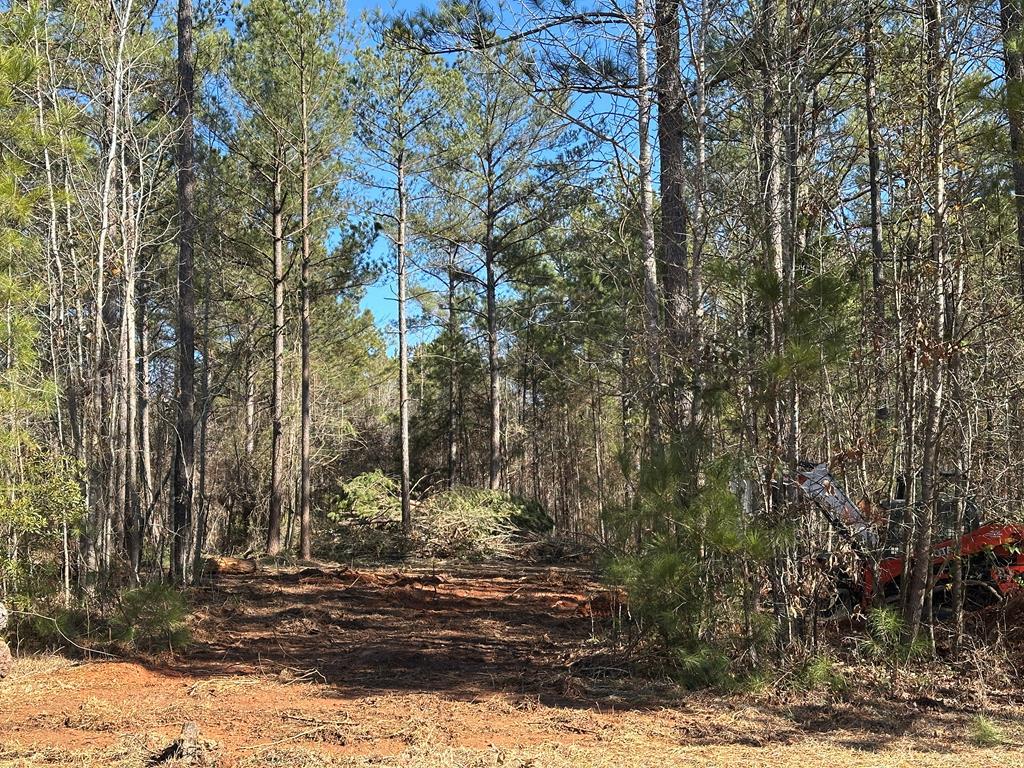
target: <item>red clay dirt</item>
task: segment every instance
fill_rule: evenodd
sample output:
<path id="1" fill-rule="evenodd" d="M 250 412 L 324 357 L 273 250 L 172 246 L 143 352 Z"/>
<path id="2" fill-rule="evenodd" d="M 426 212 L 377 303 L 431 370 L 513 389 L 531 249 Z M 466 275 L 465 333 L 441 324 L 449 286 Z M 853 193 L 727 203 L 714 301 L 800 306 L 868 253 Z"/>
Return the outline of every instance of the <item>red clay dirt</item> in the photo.
<path id="1" fill-rule="evenodd" d="M 1007 715 L 1001 747 L 982 749 L 971 743 L 971 712 L 935 698 L 869 700 L 810 695 L 791 699 L 746 693 L 727 696 L 686 694 L 631 677 L 601 643 L 619 601 L 583 571 L 502 565 L 403 571 L 321 567 L 219 577 L 193 594 L 193 642 L 184 653 L 144 658 L 80 662 L 53 656 L 20 658 L 11 677 L 0 683 L 0 766 L 145 766 L 149 765 L 304 766 L 685 766 L 1024 766 L 1021 738 Z M 169 746 L 189 722 L 196 724 L 202 741 L 198 756 L 177 760 Z"/>

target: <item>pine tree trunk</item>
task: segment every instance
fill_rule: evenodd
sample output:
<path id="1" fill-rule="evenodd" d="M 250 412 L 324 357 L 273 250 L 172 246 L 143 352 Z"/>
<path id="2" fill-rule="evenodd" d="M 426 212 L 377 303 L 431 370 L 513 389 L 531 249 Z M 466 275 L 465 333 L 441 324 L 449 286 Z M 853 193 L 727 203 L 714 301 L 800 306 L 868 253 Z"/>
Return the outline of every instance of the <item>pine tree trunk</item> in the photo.
<path id="1" fill-rule="evenodd" d="M 188 533 L 192 518 L 195 408 L 194 384 L 195 350 L 194 247 L 196 224 L 194 209 L 195 190 L 193 109 L 194 105 L 194 65 L 192 0 L 179 0 L 177 24 L 179 89 L 177 111 L 179 122 L 177 184 L 179 221 L 178 260 L 178 327 L 177 332 L 178 362 L 177 435 L 173 480 L 172 578 L 179 583 L 185 582 L 188 556 Z"/>
<path id="2" fill-rule="evenodd" d="M 140 457 L 141 509 L 142 513 L 141 526 L 143 540 L 148 532 L 154 505 L 152 442 L 151 436 L 150 393 L 149 373 L 150 365 L 148 307 L 148 283 L 144 276 L 140 281 L 139 290 L 137 323 L 138 353 L 138 437 Z"/>
<path id="3" fill-rule="evenodd" d="M 1011 162 L 1014 185 L 1014 199 L 1016 215 L 1016 232 L 1018 248 L 1018 269 L 1021 293 L 1024 297 L 1024 51 L 1020 50 L 1024 42 L 1024 10 L 1021 0 L 1000 0 L 1000 17 L 1003 47 L 1004 71 L 1009 137 L 1012 157 Z"/>
<path id="4" fill-rule="evenodd" d="M 785 278 L 781 175 L 783 140 L 779 114 L 780 80 L 776 51 L 778 30 L 777 0 L 764 0 L 762 7 L 763 92 L 762 117 L 763 211 L 765 227 L 765 266 L 781 288 L 785 285 Z M 771 385 L 771 412 L 768 417 L 768 428 L 771 451 L 766 478 L 765 499 L 771 521 L 776 519 L 774 482 L 776 471 L 775 461 L 785 453 L 784 440 L 785 408 L 779 381 L 772 380 Z M 776 552 L 771 568 L 772 595 L 780 649 L 788 647 L 792 639 L 792 622 L 789 614 L 784 555 Z M 767 318 L 769 355 L 779 356 L 783 348 L 782 300 L 774 299 L 769 304 Z"/>
<path id="5" fill-rule="evenodd" d="M 696 42 L 692 53 L 694 76 L 694 127 L 695 139 L 693 185 L 694 214 L 693 221 L 693 240 L 690 254 L 688 340 L 689 363 L 691 368 L 689 425 L 696 431 L 700 431 L 702 424 L 703 394 L 705 383 L 704 339 L 705 335 L 702 304 L 703 300 L 703 253 L 709 230 L 706 199 L 707 183 L 707 78 L 706 41 L 710 24 L 707 0 L 701 0 L 699 21 L 700 27 L 696 32 Z"/>
<path id="6" fill-rule="evenodd" d="M 500 366 L 497 308 L 497 267 L 494 240 L 496 216 L 494 212 L 493 189 L 489 186 L 487 192 L 487 200 L 484 248 L 486 291 L 486 309 L 489 391 L 489 436 L 490 450 L 489 473 L 489 489 L 500 490 L 503 470 L 501 408 L 500 397 Z"/>
<path id="7" fill-rule="evenodd" d="M 457 417 L 456 394 L 458 369 L 456 339 L 458 328 L 456 301 L 457 275 L 456 268 L 457 246 L 453 246 L 449 254 L 447 277 L 447 328 L 449 348 L 448 356 L 447 427 L 447 462 L 446 485 L 449 490 L 455 488 L 458 457 Z"/>
<path id="8" fill-rule="evenodd" d="M 688 358 L 689 302 L 689 263 L 687 237 L 688 216 L 684 194 L 685 180 L 685 158 L 683 142 L 687 116 L 681 73 L 680 28 L 680 0 L 655 0 L 656 82 L 658 113 L 658 139 L 660 163 L 662 258 L 667 327 L 672 371 L 669 377 L 669 409 L 675 430 L 681 428 L 681 415 L 690 413 L 690 403 L 680 401 L 690 395 L 682 384 L 683 366 L 679 364 Z"/>
<path id="9" fill-rule="evenodd" d="M 662 437 L 660 409 L 661 389 L 661 294 L 658 276 L 654 219 L 653 156 L 650 138 L 651 104 L 647 36 L 647 0 L 637 0 L 633 22 L 637 75 L 637 103 L 639 199 L 643 276 L 643 313 L 648 373 L 648 437 L 652 449 L 661 444 Z"/>
<path id="10" fill-rule="evenodd" d="M 311 371 L 310 350 L 311 338 L 310 278 L 311 238 L 310 227 L 310 164 L 308 98 L 305 72 L 303 68 L 301 92 L 302 150 L 301 162 L 302 168 L 302 203 L 301 220 L 302 236 L 301 240 L 302 254 L 300 282 L 301 352 L 300 498 L 300 557 L 306 561 L 312 558 L 311 465 Z"/>
<path id="11" fill-rule="evenodd" d="M 209 421 L 212 405 L 210 386 L 213 357 L 210 347 L 210 274 L 206 273 L 202 336 L 204 347 L 201 385 L 202 389 L 202 407 L 199 423 L 198 500 L 198 510 L 193 547 L 193 567 L 192 578 L 194 584 L 199 584 L 203 574 L 202 559 L 208 533 L 209 517 L 209 501 L 207 491 L 207 452 L 209 429 Z M 222 248 L 219 256 L 223 257 Z"/>
<path id="12" fill-rule="evenodd" d="M 946 207 L 944 180 L 945 153 L 943 123 L 944 113 L 943 106 L 942 8 L 939 0 L 924 0 L 924 10 L 928 120 L 928 186 L 930 199 L 922 206 L 922 217 L 930 217 L 929 256 L 933 282 L 930 310 L 931 341 L 926 376 L 926 402 L 922 436 L 921 505 L 916 516 L 905 621 L 907 638 L 914 639 L 919 634 L 931 576 L 931 549 L 938 498 L 937 487 L 939 457 L 943 424 L 946 368 L 947 318 L 945 275 L 946 269 L 945 258 L 946 250 L 944 216 Z"/>
<path id="13" fill-rule="evenodd" d="M 407 265 L 406 236 L 407 197 L 404 156 L 400 152 L 396 160 L 398 212 L 396 245 L 397 259 L 399 354 L 400 441 L 402 526 L 405 533 L 412 533 L 409 415 L 408 367 L 408 350 L 406 305 L 407 281 L 406 271 Z"/>
<path id="14" fill-rule="evenodd" d="M 271 398 L 271 418 L 272 422 L 270 503 L 268 520 L 267 551 L 269 555 L 277 555 L 281 549 L 281 530 L 284 494 L 283 419 L 285 325 L 284 294 L 285 269 L 284 264 L 283 204 L 281 148 L 279 144 L 276 151 L 272 195 L 273 281 L 273 374 Z"/>

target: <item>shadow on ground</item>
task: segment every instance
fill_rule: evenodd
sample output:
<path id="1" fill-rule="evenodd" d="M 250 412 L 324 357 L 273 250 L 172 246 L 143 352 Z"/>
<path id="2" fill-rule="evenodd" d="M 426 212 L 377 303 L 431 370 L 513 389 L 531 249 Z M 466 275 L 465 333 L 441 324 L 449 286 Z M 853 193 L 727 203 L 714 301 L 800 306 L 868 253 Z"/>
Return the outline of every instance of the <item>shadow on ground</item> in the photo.
<path id="1" fill-rule="evenodd" d="M 317 568 L 218 578 L 192 595 L 197 619 L 192 646 L 174 661 L 151 665 L 171 674 L 214 676 L 257 673 L 306 678 L 330 685 L 340 698 L 394 692 L 431 692 L 470 698 L 493 692 L 538 696 L 557 704 L 592 705 L 580 689 L 582 667 L 592 682 L 626 673 L 596 640 L 613 630 L 615 607 L 607 591 L 582 570 L 511 567 L 468 571 L 357 571 L 343 567 Z M 651 702 L 635 700 L 637 707 Z"/>
<path id="2" fill-rule="evenodd" d="M 198 618 L 194 642 L 183 656 L 147 666 L 164 674 L 194 678 L 255 674 L 323 685 L 322 696 L 348 701 L 389 694 L 432 694 L 474 703 L 496 693 L 517 701 L 581 712 L 663 712 L 674 709 L 672 732 L 683 744 L 766 746 L 828 736 L 857 750 L 876 752 L 905 737 L 924 749 L 941 749 L 952 728 L 962 729 L 963 716 L 941 706 L 913 705 L 864 692 L 839 699 L 788 702 L 684 693 L 669 684 L 637 679 L 601 640 L 615 627 L 615 614 L 623 609 L 607 599 L 609 593 L 584 570 L 511 566 L 444 570 L 359 570 L 325 567 L 218 578 L 192 595 Z"/>

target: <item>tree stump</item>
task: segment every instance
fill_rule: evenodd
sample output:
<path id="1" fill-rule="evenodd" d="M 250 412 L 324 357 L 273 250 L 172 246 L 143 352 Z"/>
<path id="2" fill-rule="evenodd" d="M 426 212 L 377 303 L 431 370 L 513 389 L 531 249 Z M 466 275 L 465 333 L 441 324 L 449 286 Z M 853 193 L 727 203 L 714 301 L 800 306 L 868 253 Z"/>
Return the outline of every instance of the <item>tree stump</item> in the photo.
<path id="1" fill-rule="evenodd" d="M 10 672 L 13 667 L 13 658 L 8 645 L 1 637 L 0 639 L 0 680 L 4 679 Z M 6 628 L 8 621 L 8 612 L 4 604 L 0 602 L 0 633 Z"/>
<path id="2" fill-rule="evenodd" d="M 194 722 L 186 722 L 182 728 L 181 735 L 161 752 L 151 757 L 149 761 L 149 766 L 156 766 L 173 761 L 179 764 L 190 765 L 204 762 L 204 746 L 201 742 L 198 727 Z"/>
<path id="3" fill-rule="evenodd" d="M 0 640 L 0 680 L 4 679 L 12 670 L 14 661 L 8 645 L 2 640 Z"/>

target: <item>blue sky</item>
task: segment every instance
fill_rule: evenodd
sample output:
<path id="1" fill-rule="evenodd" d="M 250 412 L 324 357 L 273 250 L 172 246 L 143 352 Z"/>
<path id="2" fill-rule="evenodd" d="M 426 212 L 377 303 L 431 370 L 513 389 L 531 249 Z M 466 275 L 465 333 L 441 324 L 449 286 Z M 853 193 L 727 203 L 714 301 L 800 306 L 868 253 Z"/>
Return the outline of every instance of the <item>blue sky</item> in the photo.
<path id="1" fill-rule="evenodd" d="M 378 279 L 374 284 L 368 286 L 361 301 L 361 308 L 371 310 L 378 324 L 386 334 L 389 349 L 396 347 L 396 341 L 393 337 L 397 332 L 397 292 L 395 276 L 390 268 L 392 259 L 389 245 L 384 238 L 378 238 L 370 252 L 371 256 L 375 261 L 386 257 L 385 263 L 390 267 Z"/>
<path id="2" fill-rule="evenodd" d="M 361 303 L 361 307 L 372 312 L 385 337 L 389 349 L 393 354 L 397 347 L 397 283 L 394 273 L 394 255 L 389 241 L 384 237 L 379 237 L 367 255 L 376 263 L 384 265 L 385 269 L 377 281 L 366 288 Z M 347 7 L 350 17 L 354 23 L 365 14 L 378 10 L 386 14 L 413 14 L 422 9 L 432 9 L 438 6 L 437 0 L 387 0 L 383 2 L 376 0 L 349 0 Z M 434 335 L 435 329 L 423 328 L 411 334 L 410 343 L 415 344 L 429 339 Z M 409 282 L 431 285 L 429 278 L 425 280 L 413 270 Z M 414 303 L 408 308 L 411 318 L 419 313 Z M 584 101 L 581 110 L 586 111 L 594 105 Z M 601 101 L 602 109 L 610 107 L 611 101 Z M 591 97 L 601 99 L 605 97 Z"/>

